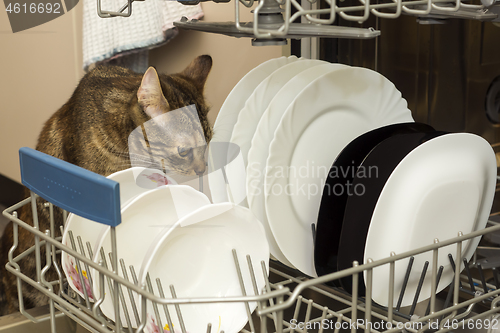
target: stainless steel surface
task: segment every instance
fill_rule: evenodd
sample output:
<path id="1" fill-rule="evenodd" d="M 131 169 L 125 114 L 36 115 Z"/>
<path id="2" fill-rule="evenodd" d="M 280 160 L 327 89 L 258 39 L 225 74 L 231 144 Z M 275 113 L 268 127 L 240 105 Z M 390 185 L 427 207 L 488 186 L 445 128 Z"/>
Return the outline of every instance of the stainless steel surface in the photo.
<path id="1" fill-rule="evenodd" d="M 369 28 L 357 28 L 333 26 L 327 26 L 295 23 L 291 23 L 289 29 L 288 33 L 284 38 L 293 38 L 295 39 L 309 37 L 351 38 L 354 39 L 361 39 L 374 38 L 380 35 L 379 31 Z M 183 29 L 201 31 L 212 33 L 216 33 L 234 37 L 255 37 L 252 32 L 241 31 L 235 27 L 234 23 L 230 22 L 206 22 L 195 20 L 186 20 L 178 22 L 173 22 L 175 26 Z M 278 29 L 281 25 L 273 24 L 266 24 L 261 27 L 268 29 Z M 241 26 L 248 29 L 253 29 L 253 22 L 241 23 Z"/>

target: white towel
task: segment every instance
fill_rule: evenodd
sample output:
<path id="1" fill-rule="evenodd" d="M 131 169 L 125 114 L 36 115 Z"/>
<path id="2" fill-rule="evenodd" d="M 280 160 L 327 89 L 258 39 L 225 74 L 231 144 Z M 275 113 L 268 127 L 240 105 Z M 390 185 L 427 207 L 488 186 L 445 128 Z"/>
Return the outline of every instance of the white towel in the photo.
<path id="1" fill-rule="evenodd" d="M 183 5 L 177 1 L 155 0 L 136 1 L 132 3 L 132 16 L 126 17 L 100 18 L 97 13 L 97 0 L 84 0 L 83 27 L 83 63 L 85 71 L 93 63 L 114 58 L 134 52 L 144 51 L 164 44 L 177 35 L 177 29 L 173 27 L 173 22 L 180 20 L 182 16 L 192 19 L 198 19 L 204 16 L 200 5 L 189 6 Z M 101 10 L 117 11 L 125 4 L 127 0 L 101 0 Z"/>

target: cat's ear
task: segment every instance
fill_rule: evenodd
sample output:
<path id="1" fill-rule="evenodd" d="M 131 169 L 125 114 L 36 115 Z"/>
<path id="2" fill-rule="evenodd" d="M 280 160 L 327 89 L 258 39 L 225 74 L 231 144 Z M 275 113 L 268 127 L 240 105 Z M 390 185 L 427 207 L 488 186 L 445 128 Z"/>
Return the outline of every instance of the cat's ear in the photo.
<path id="1" fill-rule="evenodd" d="M 149 67 L 142 79 L 142 81 L 137 93 L 138 102 L 146 114 L 153 118 L 169 110 L 169 105 L 162 91 L 161 86 L 158 75 L 156 71 L 153 67 Z"/>
<path id="2" fill-rule="evenodd" d="M 208 55 L 203 55 L 194 59 L 189 66 L 184 69 L 181 74 L 182 74 L 194 80 L 195 85 L 199 92 L 203 92 L 204 87 L 209 73 L 212 67 L 212 58 Z"/>

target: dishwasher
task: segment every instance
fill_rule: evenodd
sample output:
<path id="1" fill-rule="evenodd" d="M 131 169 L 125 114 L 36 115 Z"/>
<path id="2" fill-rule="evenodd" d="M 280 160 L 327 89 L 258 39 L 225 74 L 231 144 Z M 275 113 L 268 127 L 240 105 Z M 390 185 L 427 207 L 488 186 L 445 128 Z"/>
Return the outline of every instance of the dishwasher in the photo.
<path id="1" fill-rule="evenodd" d="M 248 257 L 243 261 L 233 249 L 234 268 L 239 278 L 241 296 L 178 298 L 174 285 L 163 286 L 159 280 L 153 281 L 148 276 L 143 284 L 138 281 L 136 271 L 122 260 L 116 249 L 116 228 L 120 222 L 119 195 L 115 182 L 104 182 L 81 169 L 55 159 L 49 159 L 34 150 L 22 148 L 20 152 L 23 184 L 31 190 L 31 196 L 4 211 L 3 215 L 13 222 L 14 242 L 6 269 L 17 277 L 21 315 L 34 324 L 33 329 L 42 324 L 50 332 L 77 330 L 73 321 L 85 329 L 94 332 L 149 332 L 172 331 L 186 333 L 181 309 L 184 305 L 222 303 L 244 305 L 248 322 L 241 332 L 441 332 L 472 330 L 480 332 L 500 332 L 500 312 L 497 307 L 500 301 L 499 246 L 494 240 L 500 233 L 500 220 L 492 213 L 485 228 L 444 240 L 435 240 L 434 244 L 374 261 L 369 258 L 366 263 L 353 262 L 352 267 L 319 277 L 309 277 L 277 261 L 253 262 Z M 483 21 L 497 20 L 500 6 L 486 0 L 479 4 L 444 0 L 380 1 L 360 0 L 359 4 L 347 5 L 342 1 L 327 0 L 323 2 L 287 0 L 280 1 L 262 0 L 254 10 L 254 22 L 240 22 L 239 6 L 252 7 L 255 1 L 235 0 L 235 23 L 207 23 L 184 19 L 176 23 L 178 27 L 238 37 L 252 37 L 252 45 L 283 45 L 287 38 L 323 37 L 353 39 L 371 39 L 381 34 L 375 29 L 332 25 L 340 18 L 348 22 L 362 22 L 375 17 L 378 26 L 378 18 L 397 19 L 404 14 L 417 18 L 424 24 L 438 24 L 447 17 Z M 23 206 L 31 206 L 35 213 L 39 197 L 46 199 L 45 208 L 52 214 L 55 206 L 79 214 L 109 226 L 112 249 L 108 257 L 102 252 L 99 261 L 94 260 L 90 244 L 84 244 L 79 236 L 70 233 L 69 242 L 63 244 L 60 237 L 55 237 L 53 222 L 51 230 L 39 230 L 36 216 L 33 226 L 19 219 L 16 212 Z M 57 259 L 62 254 L 70 255 L 76 260 L 78 278 L 99 281 L 99 297 L 94 300 L 84 287 L 82 296 L 70 288 Z M 401 305 L 415 256 L 427 254 L 432 260 L 426 262 L 416 289 L 408 291 L 413 301 L 408 307 Z M 21 284 L 28 284 L 49 299 L 48 308 L 40 313 L 24 308 Z M 387 271 L 388 303 L 383 307 L 372 300 L 374 270 L 383 266 Z M 453 281 L 442 291 L 436 292 L 444 267 L 438 267 L 438 252 L 453 245 L 457 252 L 448 254 L 453 273 Z M 65 178 L 67 183 L 57 185 L 64 189 L 85 185 L 78 201 L 70 200 L 66 192 L 46 186 L 44 181 L 56 176 Z M 35 243 L 30 249 L 14 256 L 19 228 L 24 228 L 34 235 Z M 481 236 L 483 240 L 470 261 L 462 257 L 462 245 Z M 133 0 L 127 4 L 115 12 L 98 9 L 100 17 L 131 16 Z M 28 259 L 36 261 L 36 279 L 22 271 L 18 262 Z M 418 302 L 423 282 L 426 277 L 431 279 L 431 297 L 426 301 Z M 112 302 L 117 320 L 112 320 L 103 314 L 99 306 L 107 299 Z M 396 266 L 405 266 L 405 280 L 401 289 L 395 288 Z M 492 96 L 493 107 L 488 108 L 490 118 L 498 117 L 498 97 Z M 347 277 L 353 282 L 349 293 L 335 283 Z M 206 323 L 206 332 L 220 332 L 216 322 Z M 112 207 L 102 211 L 95 204 L 95 193 L 99 193 L 103 206 Z M 48 282 L 44 276 L 51 270 L 57 273 L 58 279 Z M 147 303 L 153 310 L 153 327 L 146 311 Z M 256 280 L 264 276 L 264 288 L 258 289 Z M 365 287 L 360 290 L 358 281 L 365 278 Z M 174 316 L 180 327 L 172 325 Z M 463 264 L 463 271 L 454 268 Z M 247 290 L 253 290 L 253 295 L 247 295 Z M 299 17 L 303 23 L 294 23 Z M 318 43 L 313 39 L 308 45 Z"/>

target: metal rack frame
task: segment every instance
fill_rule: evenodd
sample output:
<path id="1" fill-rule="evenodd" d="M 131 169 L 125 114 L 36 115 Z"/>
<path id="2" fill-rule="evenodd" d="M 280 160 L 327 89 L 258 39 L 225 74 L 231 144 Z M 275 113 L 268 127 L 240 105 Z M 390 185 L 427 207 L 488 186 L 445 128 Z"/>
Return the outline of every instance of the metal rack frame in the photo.
<path id="1" fill-rule="evenodd" d="M 34 322 L 36 318 L 29 315 L 24 308 L 22 283 L 28 284 L 49 298 L 49 303 L 52 332 L 56 332 L 56 312 L 63 313 L 92 332 L 141 332 L 146 325 L 146 306 L 148 302 L 153 305 L 156 322 L 162 327 L 159 312 L 164 309 L 170 328 L 172 322 L 169 316 L 177 316 L 181 324 L 181 331 L 185 333 L 180 307 L 184 304 L 235 302 L 246 304 L 249 325 L 241 332 L 306 332 L 312 327 L 321 332 L 329 328 L 337 332 L 343 327 L 355 332 L 360 328 L 367 332 L 422 332 L 428 330 L 440 332 L 448 332 L 460 326 L 465 327 L 481 319 L 499 313 L 500 287 L 498 273 L 495 269 L 491 271 L 493 282 L 486 282 L 485 273 L 474 258 L 470 263 L 464 262 L 464 275 L 453 263 L 462 263 L 462 245 L 467 241 L 486 234 L 500 231 L 500 224 L 492 221 L 489 227 L 447 240 L 436 240 L 431 245 L 400 254 L 393 253 L 385 259 L 375 261 L 368 259 L 364 265 L 354 262 L 352 268 L 316 278 L 309 278 L 276 264 L 270 268 L 271 276 L 267 279 L 266 263 L 254 264 L 246 257 L 255 295 L 246 295 L 239 262 L 234 250 L 233 256 L 242 292 L 241 296 L 217 298 L 177 298 L 174 286 L 169 286 L 171 296 L 165 296 L 161 283 L 157 283 L 156 292 L 150 280 L 143 284 L 138 283 L 133 268 L 129 277 L 124 263 L 116 251 L 115 225 L 111 225 L 112 248 L 109 264 L 104 253 L 99 263 L 93 262 L 90 244 L 83 244 L 80 237 L 70 235 L 71 247 L 62 244 L 60 238 L 55 237 L 54 219 L 50 218 L 50 229 L 43 232 L 39 227 L 36 214 L 32 225 L 18 218 L 17 211 L 27 204 L 36 213 L 38 196 L 33 191 L 31 197 L 5 210 L 2 214 L 13 221 L 14 244 L 9 252 L 9 261 L 6 265 L 7 270 L 16 276 L 21 313 Z M 424 310 L 416 310 L 419 293 L 418 288 L 412 306 L 404 309 L 393 301 L 394 295 L 399 292 L 400 300 L 406 289 L 403 283 L 402 290 L 395 290 L 395 267 L 397 263 L 423 253 L 431 253 L 433 259 L 424 266 L 430 266 L 431 298 L 419 304 Z M 92 302 L 84 288 L 84 298 L 80 297 L 67 287 L 66 278 L 59 267 L 57 255 L 64 251 L 76 259 L 80 280 L 84 281 L 81 267 L 94 269 L 99 283 L 99 297 Z M 438 255 L 440 250 L 452 244 L 457 244 L 456 254 L 449 254 L 454 272 L 454 279 L 445 292 L 435 295 L 442 269 L 438 265 Z M 383 307 L 373 302 L 371 298 L 373 287 L 373 270 L 382 265 L 390 270 L 388 285 L 388 307 Z M 35 245 L 14 257 L 18 243 L 19 226 L 34 235 Z M 350 276 L 353 283 L 352 294 L 324 284 Z M 111 321 L 102 314 L 100 306 L 106 297 L 112 297 L 116 321 Z M 22 270 L 21 260 L 33 260 L 33 256 L 36 262 L 36 276 L 29 276 Z M 132 299 L 132 294 L 137 294 L 139 301 L 129 313 L 123 300 L 128 296 Z M 366 274 L 366 296 L 361 297 L 357 286 L 361 274 Z M 254 277 L 262 272 L 266 278 L 265 289 L 258 290 Z M 49 270 L 55 270 L 58 279 L 48 282 L 46 277 Z M 257 301 L 257 308 L 252 318 L 248 304 Z M 47 203 L 45 207 L 51 215 L 55 212 L 52 203 Z M 134 316 L 139 324 L 135 329 L 130 323 L 130 316 Z M 167 305 L 175 305 L 175 312 L 168 313 Z M 109 284 L 110 296 L 104 293 L 105 284 Z M 51 158 L 55 167 L 64 162 Z M 125 310 L 125 318 L 120 317 L 120 307 Z M 207 322 L 207 332 L 212 332 L 212 324 Z M 477 271 L 479 278 L 473 278 L 472 269 Z M 59 172 L 70 172 L 74 166 L 68 165 L 68 169 Z M 41 256 L 45 251 L 45 265 L 42 264 Z M 43 167 L 36 167 L 37 173 L 44 172 Z M 421 284 L 426 275 L 426 268 L 421 277 Z M 407 279 L 411 268 L 409 264 L 406 275 Z M 127 324 L 125 329 L 122 324 L 124 318 Z M 54 291 L 57 284 L 59 292 Z"/>
<path id="2" fill-rule="evenodd" d="M 234 2 L 234 20 L 233 24 L 221 23 L 210 23 L 198 22 L 197 20 L 176 22 L 176 26 L 203 31 L 225 33 L 220 31 L 225 30 L 228 34 L 240 37 L 251 37 L 264 40 L 269 39 L 297 37 L 297 31 L 316 29 L 313 33 L 311 30 L 309 37 L 328 35 L 335 38 L 340 36 L 338 30 L 328 29 L 339 17 L 348 21 L 363 23 L 372 15 L 387 19 L 395 19 L 403 14 L 416 16 L 420 18 L 438 19 L 455 18 L 469 19 L 485 21 L 498 21 L 499 6 L 494 1 L 482 0 L 489 6 L 472 4 L 461 0 L 382 0 L 378 1 L 364 0 L 359 0 L 359 4 L 350 6 L 342 5 L 342 0 L 325 0 L 327 8 L 318 8 L 319 0 L 263 0 L 257 1 L 257 5 L 253 10 L 253 22 L 242 22 L 240 4 L 247 8 L 251 8 L 255 6 L 256 0 L 239 0 Z M 101 7 L 101 0 L 98 0 L 98 13 L 100 17 L 128 16 L 132 15 L 132 4 L 134 0 L 130 0 L 117 11 L 104 11 Z M 271 23 L 268 18 L 262 19 L 270 13 L 269 8 L 282 7 L 273 12 L 281 17 Z M 196 4 L 201 0 L 179 0 L 179 2 L 189 5 Z M 341 27 L 347 31 L 354 28 Z M 302 23 L 292 23 L 302 20 Z M 359 38 L 354 35 L 349 38 Z M 292 15 L 292 8 L 296 10 Z M 322 27 L 326 30 L 317 30 Z M 215 26 L 219 30 L 213 30 Z"/>
<path id="3" fill-rule="evenodd" d="M 19 227 L 29 230 L 39 240 L 39 244 L 16 256 L 12 256 L 17 244 L 10 250 L 7 270 L 17 277 L 21 313 L 35 322 L 37 321 L 24 310 L 21 283 L 27 283 L 49 298 L 52 332 L 56 332 L 56 309 L 89 330 L 95 332 L 140 332 L 146 324 L 146 312 L 139 313 L 141 325 L 137 329 L 123 328 L 120 321 L 113 322 L 103 316 L 98 309 L 104 298 L 104 283 L 111 283 L 115 291 L 113 298 L 116 309 L 123 305 L 123 298 L 132 292 L 138 294 L 142 304 L 153 302 L 156 311 L 164 305 L 177 305 L 198 303 L 235 302 L 245 303 L 258 302 L 257 314 L 259 326 L 253 322 L 241 332 L 257 332 L 256 327 L 260 326 L 260 332 L 267 332 L 269 328 L 277 333 L 293 329 L 298 332 L 306 332 L 305 326 L 319 327 L 319 332 L 323 332 L 325 320 L 336 328 L 350 328 L 353 333 L 359 328 L 367 332 L 400 332 L 404 329 L 410 333 L 438 327 L 438 332 L 448 332 L 459 326 L 467 326 L 479 319 L 488 317 L 499 312 L 500 292 L 497 274 L 494 270 L 495 284 L 487 283 L 480 269 L 481 279 L 472 278 L 468 265 L 462 275 L 456 270 L 454 281 L 448 288 L 445 306 L 437 306 L 439 298 L 434 294 L 426 303 L 426 312 L 419 315 L 415 313 L 415 303 L 410 310 L 402 309 L 391 301 L 394 294 L 394 267 L 397 262 L 425 252 L 433 252 L 433 261 L 430 265 L 434 291 L 438 281 L 439 270 L 436 259 L 439 249 L 454 244 L 458 245 L 456 258 L 460 259 L 461 244 L 467 240 L 500 230 L 500 224 L 491 221 L 491 227 L 425 247 L 376 261 L 368 259 L 366 264 L 360 265 L 355 262 L 352 268 L 317 278 L 310 278 L 286 272 L 282 267 L 270 267 L 271 279 L 266 281 L 266 288 L 257 296 L 249 296 L 218 298 L 184 298 L 166 297 L 160 290 L 160 296 L 154 295 L 151 282 L 141 285 L 119 275 L 117 271 L 108 268 L 104 260 L 97 264 L 82 254 L 83 248 L 81 241 L 72 242 L 75 248 L 69 248 L 50 235 L 50 231 L 43 232 L 17 218 L 16 210 L 32 203 L 33 196 L 5 210 L 3 214 L 14 222 L 14 236 L 16 241 Z M 53 258 L 62 250 L 78 260 L 79 265 L 94 268 L 99 274 L 101 298 L 92 303 L 88 296 L 81 298 L 65 286 L 65 279 Z M 371 280 L 373 269 L 383 265 L 389 265 L 391 270 L 389 285 L 391 291 L 388 306 L 382 307 L 372 302 L 370 297 L 372 289 Z M 43 246 L 46 251 L 46 264 L 37 271 L 39 278 L 31 277 L 22 272 L 18 263 L 40 251 Z M 348 276 L 352 277 L 354 286 L 352 296 L 339 289 L 326 286 L 325 283 Z M 368 273 L 366 297 L 358 297 L 357 283 L 360 273 Z M 56 269 L 60 278 L 54 281 L 45 281 L 45 275 L 49 269 Z M 318 295 L 335 304 L 341 309 L 333 309 L 315 300 Z M 468 317 L 480 305 L 489 309 Z M 62 290 L 59 294 L 54 293 L 54 285 L 59 285 Z M 292 316 L 287 316 L 284 311 L 294 309 Z M 124 262 L 119 264 L 124 270 Z M 312 298 L 304 295 L 312 293 Z M 211 332 L 209 324 L 206 332 Z M 75 250 L 78 243 L 80 251 Z M 121 315 L 116 311 L 117 318 Z"/>

